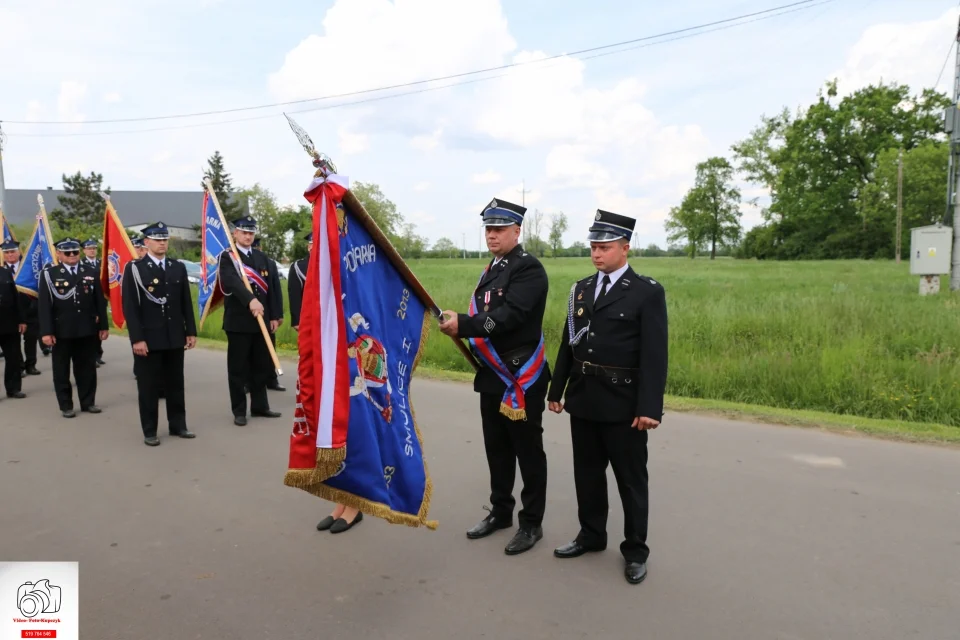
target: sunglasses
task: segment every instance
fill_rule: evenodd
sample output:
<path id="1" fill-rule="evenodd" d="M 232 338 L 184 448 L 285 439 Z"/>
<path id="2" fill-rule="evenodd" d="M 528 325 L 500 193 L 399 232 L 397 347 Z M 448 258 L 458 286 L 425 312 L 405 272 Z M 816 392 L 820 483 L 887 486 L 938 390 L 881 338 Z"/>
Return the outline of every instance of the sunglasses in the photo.
<path id="1" fill-rule="evenodd" d="M 81 253 L 80 252 L 79 250 L 66 250 L 61 252 L 66 256 L 77 256 Z"/>

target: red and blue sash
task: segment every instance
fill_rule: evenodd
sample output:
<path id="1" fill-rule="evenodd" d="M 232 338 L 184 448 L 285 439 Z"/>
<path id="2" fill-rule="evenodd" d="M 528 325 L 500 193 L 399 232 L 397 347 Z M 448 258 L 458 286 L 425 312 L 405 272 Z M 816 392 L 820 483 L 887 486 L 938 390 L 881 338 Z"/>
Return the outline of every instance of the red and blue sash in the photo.
<path id="1" fill-rule="evenodd" d="M 265 293 L 268 292 L 268 286 L 267 282 L 260 274 L 257 270 L 241 261 L 240 263 L 239 263 L 251 284 L 255 284 L 262 289 Z M 234 257 L 234 263 L 237 264 L 237 261 Z"/>
<path id="2" fill-rule="evenodd" d="M 494 348 L 489 338 L 469 338 L 468 340 L 477 356 L 497 374 L 507 387 L 500 408 L 500 413 L 515 421 L 526 419 L 525 402 L 525 392 L 538 379 L 546 364 L 544 337 L 541 332 L 540 340 L 534 352 L 514 376 L 505 365 Z M 474 291 L 469 305 L 468 316 L 473 317 L 477 312 L 476 297 Z M 490 268 L 486 267 L 481 275 L 477 288 Z"/>

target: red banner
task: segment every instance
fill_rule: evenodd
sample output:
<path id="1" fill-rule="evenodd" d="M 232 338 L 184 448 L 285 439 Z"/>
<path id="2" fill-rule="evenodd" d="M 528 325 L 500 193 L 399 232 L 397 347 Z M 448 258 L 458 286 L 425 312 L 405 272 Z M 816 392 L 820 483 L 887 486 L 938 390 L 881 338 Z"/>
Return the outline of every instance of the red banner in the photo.
<path id="1" fill-rule="evenodd" d="M 103 238 L 103 249 L 100 275 L 102 288 L 109 301 L 114 325 L 119 328 L 124 328 L 125 320 L 123 313 L 121 293 L 121 281 L 127 263 L 136 258 L 136 252 L 112 204 L 108 200 L 105 216 Z"/>

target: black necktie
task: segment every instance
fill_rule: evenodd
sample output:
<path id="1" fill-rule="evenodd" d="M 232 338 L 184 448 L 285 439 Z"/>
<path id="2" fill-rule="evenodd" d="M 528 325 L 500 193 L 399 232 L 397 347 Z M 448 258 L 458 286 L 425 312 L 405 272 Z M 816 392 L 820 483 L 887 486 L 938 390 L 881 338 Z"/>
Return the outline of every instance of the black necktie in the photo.
<path id="1" fill-rule="evenodd" d="M 603 298 L 607 292 L 610 281 L 609 275 L 605 274 L 602 279 L 602 285 L 599 296 L 598 295 L 598 300 Z"/>
<path id="2" fill-rule="evenodd" d="M 160 268 L 165 271 L 165 261 L 163 260 L 162 259 L 159 263 Z"/>

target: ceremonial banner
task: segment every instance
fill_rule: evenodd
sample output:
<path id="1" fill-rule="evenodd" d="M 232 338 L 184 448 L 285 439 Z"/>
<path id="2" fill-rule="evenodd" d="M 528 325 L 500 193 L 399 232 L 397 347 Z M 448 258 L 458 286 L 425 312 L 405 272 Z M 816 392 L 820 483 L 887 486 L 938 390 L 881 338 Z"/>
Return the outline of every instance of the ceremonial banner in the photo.
<path id="1" fill-rule="evenodd" d="M 55 254 L 50 231 L 41 200 L 39 196 L 40 210 L 36 218 L 36 223 L 15 280 L 18 290 L 36 298 L 39 290 L 39 282 L 43 269 L 49 265 L 58 264 Z"/>
<path id="2" fill-rule="evenodd" d="M 437 522 L 427 520 L 432 488 L 410 395 L 411 382 L 426 342 L 432 303 L 416 293 L 423 290 L 402 266 L 402 261 L 348 188 L 346 178 L 335 174 L 315 178 L 304 195 L 312 203 L 314 246 L 309 259 L 301 314 L 296 408 L 290 445 L 289 466 L 283 483 L 397 524 L 436 529 Z"/>
<path id="3" fill-rule="evenodd" d="M 122 284 L 122 277 L 128 262 L 136 259 L 136 252 L 111 202 L 107 199 L 103 235 L 103 256 L 100 275 L 101 286 L 108 300 L 114 325 L 122 329 L 125 324 L 121 298 Z"/>
<path id="4" fill-rule="evenodd" d="M 198 296 L 198 306 L 200 321 L 199 327 L 202 328 L 207 315 L 223 303 L 223 295 L 218 282 L 218 271 L 220 256 L 224 251 L 230 251 L 232 244 L 226 223 L 209 194 L 204 191 L 201 232 L 202 245 L 201 274 Z"/>
<path id="5" fill-rule="evenodd" d="M 3 213 L 2 208 L 0 208 L 0 242 L 12 241 L 16 241 L 16 238 L 10 226 Z"/>

